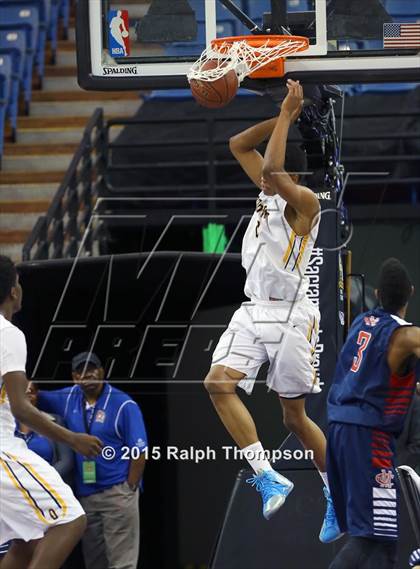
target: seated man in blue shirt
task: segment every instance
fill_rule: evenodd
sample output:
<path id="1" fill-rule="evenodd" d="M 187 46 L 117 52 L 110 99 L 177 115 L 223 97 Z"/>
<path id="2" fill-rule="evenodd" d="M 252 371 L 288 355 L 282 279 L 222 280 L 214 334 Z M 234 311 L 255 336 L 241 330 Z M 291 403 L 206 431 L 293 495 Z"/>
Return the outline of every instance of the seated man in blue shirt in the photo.
<path id="1" fill-rule="evenodd" d="M 100 437 L 104 446 L 102 454 L 94 460 L 87 460 L 80 455 L 75 454 L 75 493 L 87 514 L 88 526 L 82 541 L 83 552 L 86 566 L 90 569 L 102 569 L 113 568 L 136 569 L 139 552 L 140 531 L 138 486 L 141 482 L 145 466 L 145 452 L 147 448 L 147 438 L 141 411 L 137 404 L 126 394 L 112 386 L 104 380 L 105 372 L 98 356 L 93 353 L 85 352 L 75 356 L 72 361 L 73 386 L 53 391 L 40 391 L 38 395 L 38 406 L 40 410 L 61 415 L 70 431 L 88 433 Z"/>

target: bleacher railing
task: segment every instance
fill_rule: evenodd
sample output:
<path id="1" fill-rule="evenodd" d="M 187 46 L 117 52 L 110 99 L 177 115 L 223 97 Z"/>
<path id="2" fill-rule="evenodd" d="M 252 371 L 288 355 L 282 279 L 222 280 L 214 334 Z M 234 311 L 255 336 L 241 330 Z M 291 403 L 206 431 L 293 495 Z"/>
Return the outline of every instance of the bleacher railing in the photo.
<path id="1" fill-rule="evenodd" d="M 217 124 L 249 121 L 250 125 L 271 118 L 271 114 L 258 116 L 238 117 L 165 119 L 165 124 L 205 125 L 204 135 L 174 140 L 169 139 L 152 141 L 146 136 L 124 142 L 119 141 L 113 142 L 110 132 L 112 128 L 141 127 L 161 124 L 162 120 L 158 118 L 118 118 L 107 121 L 107 169 L 105 178 L 106 186 L 111 195 L 117 195 L 123 189 L 114 185 L 113 174 L 124 174 L 134 182 L 129 185 L 124 184 L 123 190 L 129 194 L 170 190 L 201 192 L 211 196 L 220 191 L 255 188 L 249 180 L 242 183 L 221 183 L 219 173 L 222 168 L 236 166 L 238 162 L 232 157 L 228 159 L 218 157 L 217 149 L 228 144 L 227 139 L 217 135 Z M 347 171 L 351 171 L 354 163 L 360 164 L 376 162 L 379 171 L 386 170 L 390 163 L 418 163 L 418 152 L 403 152 L 374 155 L 368 152 L 357 154 L 345 154 L 340 158 Z M 136 183 L 139 178 L 138 173 L 142 171 L 156 171 L 161 168 L 182 169 L 195 169 L 201 181 L 183 185 L 174 183 L 167 185 Z M 382 176 L 371 175 L 367 169 L 365 177 L 350 177 L 347 183 L 348 187 L 369 187 L 383 184 L 411 188 L 420 184 L 420 175 L 409 176 L 392 175 L 385 180 Z M 162 152 L 162 159 L 157 163 L 155 157 L 149 161 L 143 158 L 142 149 L 177 147 L 183 146 L 194 148 L 202 147 L 207 149 L 205 158 L 192 158 L 188 160 L 168 160 L 164 158 L 171 153 Z M 378 134 L 367 134 L 362 131 L 356 136 L 344 135 L 342 143 L 360 143 L 361 148 L 366 143 L 378 141 L 420 141 L 420 131 L 382 132 Z M 385 119 L 391 116 L 399 119 L 410 118 L 420 119 L 420 111 L 414 110 L 409 112 L 381 113 L 375 112 L 359 114 L 349 113 L 345 115 L 345 119 Z M 137 155 L 141 160 L 131 160 L 127 163 L 114 158 L 114 152 L 129 150 L 139 149 Z M 289 142 L 301 143 L 303 139 L 290 136 Z M 315 154 L 311 154 L 312 158 L 320 158 Z"/>
<path id="2" fill-rule="evenodd" d="M 106 167 L 105 158 L 104 125 L 103 109 L 97 108 L 89 120 L 78 148 L 75 153 L 62 182 L 50 205 L 46 215 L 39 218 L 24 245 L 22 257 L 23 261 L 72 257 L 76 256 L 85 230 L 90 220 L 91 214 L 95 204 L 99 185 L 102 179 Z M 94 236 L 84 241 L 84 255 L 89 256 L 92 252 Z"/>
<path id="3" fill-rule="evenodd" d="M 102 109 L 97 109 L 89 121 L 80 144 L 62 183 L 45 216 L 39 218 L 23 248 L 23 260 L 71 257 L 78 255 L 85 228 L 88 226 L 98 193 L 103 197 L 148 196 L 205 196 L 212 198 L 223 195 L 229 190 L 254 190 L 254 185 L 245 180 L 239 182 L 224 179 L 220 169 L 237 165 L 233 158 L 220 155 L 219 148 L 227 146 L 228 142 L 225 136 L 218 134 L 217 124 L 225 122 L 234 123 L 245 119 L 236 117 L 165 119 L 165 125 L 201 123 L 200 135 L 171 140 L 170 134 L 163 140 L 152 140 L 146 135 L 126 138 L 112 135 L 112 129 L 117 128 L 117 133 L 131 127 L 149 127 L 162 122 L 160 118 L 154 119 L 138 117 L 113 119 L 105 122 Z M 419 202 L 420 175 L 408 176 L 395 175 L 386 179 L 375 175 L 349 178 L 348 187 L 357 187 L 364 191 L 377 185 L 404 188 L 404 196 L 411 195 L 411 205 Z M 374 156 L 369 154 L 343 155 L 341 159 L 349 172 L 353 163 L 376 162 L 380 171 L 392 163 L 418 163 L 418 153 L 406 153 L 385 154 Z M 408 132 L 384 132 L 373 134 L 362 132 L 352 136 L 344 133 L 343 142 L 358 142 L 361 146 L 370 141 L 396 140 L 419 141 L 420 135 L 419 130 Z M 205 148 L 205 156 L 192 157 L 188 160 L 171 157 L 171 153 L 162 151 L 162 159 L 157 162 L 155 156 L 151 159 L 144 155 L 143 149 L 168 146 Z M 140 173 L 146 171 L 155 173 L 166 169 L 173 171 L 187 169 L 198 175 L 191 175 L 191 183 L 179 183 L 175 174 L 167 184 L 160 184 L 158 175 L 154 184 L 143 183 Z M 97 219 L 97 226 L 84 237 L 82 254 L 87 256 L 98 252 L 106 240 L 106 229 Z M 377 119 L 388 118 L 390 114 L 373 112 L 368 114 L 346 114 L 346 119 L 372 118 Z M 408 112 L 394 112 L 392 116 L 401 118 L 420 117 L 418 109 Z M 114 185 L 114 175 L 122 174 L 131 184 Z M 129 149 L 132 159 L 122 161 L 116 153 L 126 154 Z M 409 205 L 403 207 L 402 216 L 406 216 L 408 210 L 417 214 L 417 210 Z M 267 116 L 247 117 L 251 124 L 267 118 Z M 399 209 L 391 205 L 393 215 L 397 216 Z M 385 215 L 389 210 L 384 206 Z"/>

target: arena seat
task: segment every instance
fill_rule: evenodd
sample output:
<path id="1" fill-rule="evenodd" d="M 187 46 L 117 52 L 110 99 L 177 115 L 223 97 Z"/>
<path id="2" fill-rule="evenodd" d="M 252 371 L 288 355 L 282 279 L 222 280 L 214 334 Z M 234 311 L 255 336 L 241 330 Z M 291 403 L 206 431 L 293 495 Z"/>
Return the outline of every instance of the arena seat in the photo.
<path id="1" fill-rule="evenodd" d="M 420 19 L 420 4 L 414 0 L 384 0 L 384 6 L 388 13 L 393 17 L 398 16 L 418 16 Z"/>
<path id="2" fill-rule="evenodd" d="M 57 47 L 58 43 L 58 24 L 59 18 L 60 4 L 59 0 L 51 0 L 51 4 L 50 8 L 48 25 L 47 36 L 51 43 L 52 57 L 52 62 L 55 63 Z"/>
<path id="3" fill-rule="evenodd" d="M 146 100 L 166 100 L 170 101 L 177 100 L 188 100 L 192 99 L 192 94 L 190 89 L 167 89 L 165 90 L 159 90 L 153 91 L 149 94 L 143 97 Z M 249 90 L 243 89 L 239 89 L 236 96 L 242 97 L 247 96 L 257 96 Z"/>
<path id="4" fill-rule="evenodd" d="M 189 4 L 194 11 L 195 12 L 197 21 L 205 21 L 205 0 L 189 0 Z M 217 19 L 237 21 L 237 18 L 226 8 L 222 4 L 217 1 L 216 4 L 216 9 Z M 246 12 L 247 8 L 246 0 L 236 0 L 235 3 L 237 7 Z"/>
<path id="5" fill-rule="evenodd" d="M 4 136 L 6 120 L 6 116 L 10 107 L 10 103 L 12 79 L 12 56 L 6 54 L 4 55 L 0 55 L 0 166 L 2 158 L 4 145 Z"/>
<path id="6" fill-rule="evenodd" d="M 35 51 L 34 47 L 35 43 L 36 31 L 30 23 L 26 22 L 26 23 L 11 25 L 0 23 L 0 31 L 4 31 L 8 33 L 17 33 L 24 36 L 25 40 L 26 50 L 23 67 L 23 81 L 24 97 L 26 114 L 29 114 L 30 105 L 32 94 L 32 77 Z"/>
<path id="7" fill-rule="evenodd" d="M 373 83 L 371 84 L 362 84 L 357 86 L 357 93 L 390 93 L 407 92 L 415 89 L 420 85 L 416 83 Z"/>
<path id="8" fill-rule="evenodd" d="M 288 10 L 289 12 L 302 11 L 310 11 L 314 9 L 312 0 L 288 0 Z"/>
<path id="9" fill-rule="evenodd" d="M 264 12 L 271 12 L 271 4 L 270 0 L 247 0 L 247 9 L 245 10 L 252 19 L 258 23 L 262 23 L 262 16 Z M 313 9 L 312 3 L 308 0 L 288 0 L 287 8 L 288 12 L 296 12 L 309 11 Z"/>
<path id="10" fill-rule="evenodd" d="M 168 55 L 178 56 L 191 55 L 198 55 L 204 50 L 206 43 L 206 34 L 205 25 L 204 21 L 202 22 L 198 22 L 197 27 L 197 41 L 185 42 L 175 42 L 169 43 L 165 45 L 165 54 Z"/>
<path id="11" fill-rule="evenodd" d="M 263 12 L 271 12 L 271 5 L 270 0 L 248 0 L 246 10 L 246 12 L 253 21 L 259 25 L 263 24 L 262 23 Z"/>
<path id="12" fill-rule="evenodd" d="M 216 12 L 218 33 L 216 34 L 220 37 L 223 36 L 238 35 L 248 33 L 247 29 L 243 25 L 228 9 L 224 7 L 221 3 L 217 2 L 216 5 Z M 205 4 L 203 0 L 189 0 L 190 5 L 195 12 L 197 21 L 199 23 L 205 23 Z M 247 13 L 245 0 L 242 2 L 235 2 L 238 7 Z"/>
<path id="13" fill-rule="evenodd" d="M 12 105 L 12 109 L 11 118 L 13 131 L 12 138 L 15 139 L 17 124 L 17 119 L 20 89 L 24 90 L 24 78 L 27 53 L 26 33 L 22 30 L 9 31 L 0 29 L 0 53 L 11 53 L 14 57 L 14 65 L 13 70 L 15 77 L 13 82 Z"/>
<path id="14" fill-rule="evenodd" d="M 37 66 L 38 73 L 42 81 L 44 75 L 45 63 L 46 29 L 47 5 L 45 0 L 0 0 L 0 21 L 6 24 L 13 25 L 26 22 L 30 23 L 36 32 L 35 49 L 35 59 Z"/>
<path id="15" fill-rule="evenodd" d="M 3 48 L 1 44 L 1 31 L 0 33 L 0 57 L 5 56 L 10 56 L 12 64 L 11 83 L 10 94 L 8 106 L 8 113 L 12 129 L 12 136 L 14 140 L 16 134 L 20 87 L 22 76 L 22 61 L 23 55 L 20 50 L 7 48 Z"/>
<path id="16" fill-rule="evenodd" d="M 59 4 L 59 16 L 62 20 L 65 33 L 65 37 L 67 40 L 68 35 L 70 16 L 70 0 L 58 0 Z"/>

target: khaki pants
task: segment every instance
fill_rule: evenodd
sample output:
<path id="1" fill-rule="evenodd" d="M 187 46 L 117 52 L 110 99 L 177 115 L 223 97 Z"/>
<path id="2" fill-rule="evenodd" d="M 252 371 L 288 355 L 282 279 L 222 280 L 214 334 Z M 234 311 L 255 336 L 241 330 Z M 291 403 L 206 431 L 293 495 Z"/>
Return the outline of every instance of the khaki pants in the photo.
<path id="1" fill-rule="evenodd" d="M 140 531 L 139 500 L 139 491 L 133 492 L 125 482 L 104 491 L 79 499 L 87 515 L 88 526 L 82 540 L 83 553 L 86 569 L 137 569 L 137 565 L 139 553 Z"/>

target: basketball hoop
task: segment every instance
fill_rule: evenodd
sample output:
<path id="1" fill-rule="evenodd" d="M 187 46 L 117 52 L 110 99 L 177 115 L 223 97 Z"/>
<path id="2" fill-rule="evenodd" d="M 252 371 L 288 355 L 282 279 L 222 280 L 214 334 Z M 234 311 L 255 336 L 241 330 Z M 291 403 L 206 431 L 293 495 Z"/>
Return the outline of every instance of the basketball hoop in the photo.
<path id="1" fill-rule="evenodd" d="M 210 46 L 202 53 L 200 57 L 193 65 L 187 75 L 188 80 L 215 81 L 223 77 L 233 69 L 237 73 L 239 85 L 246 76 L 255 79 L 282 77 L 285 73 L 285 58 L 295 53 L 309 49 L 309 39 L 301 36 L 265 35 L 256 35 L 254 36 L 241 36 L 218 38 L 212 41 Z M 210 67 L 206 65 L 210 61 L 218 63 Z"/>

